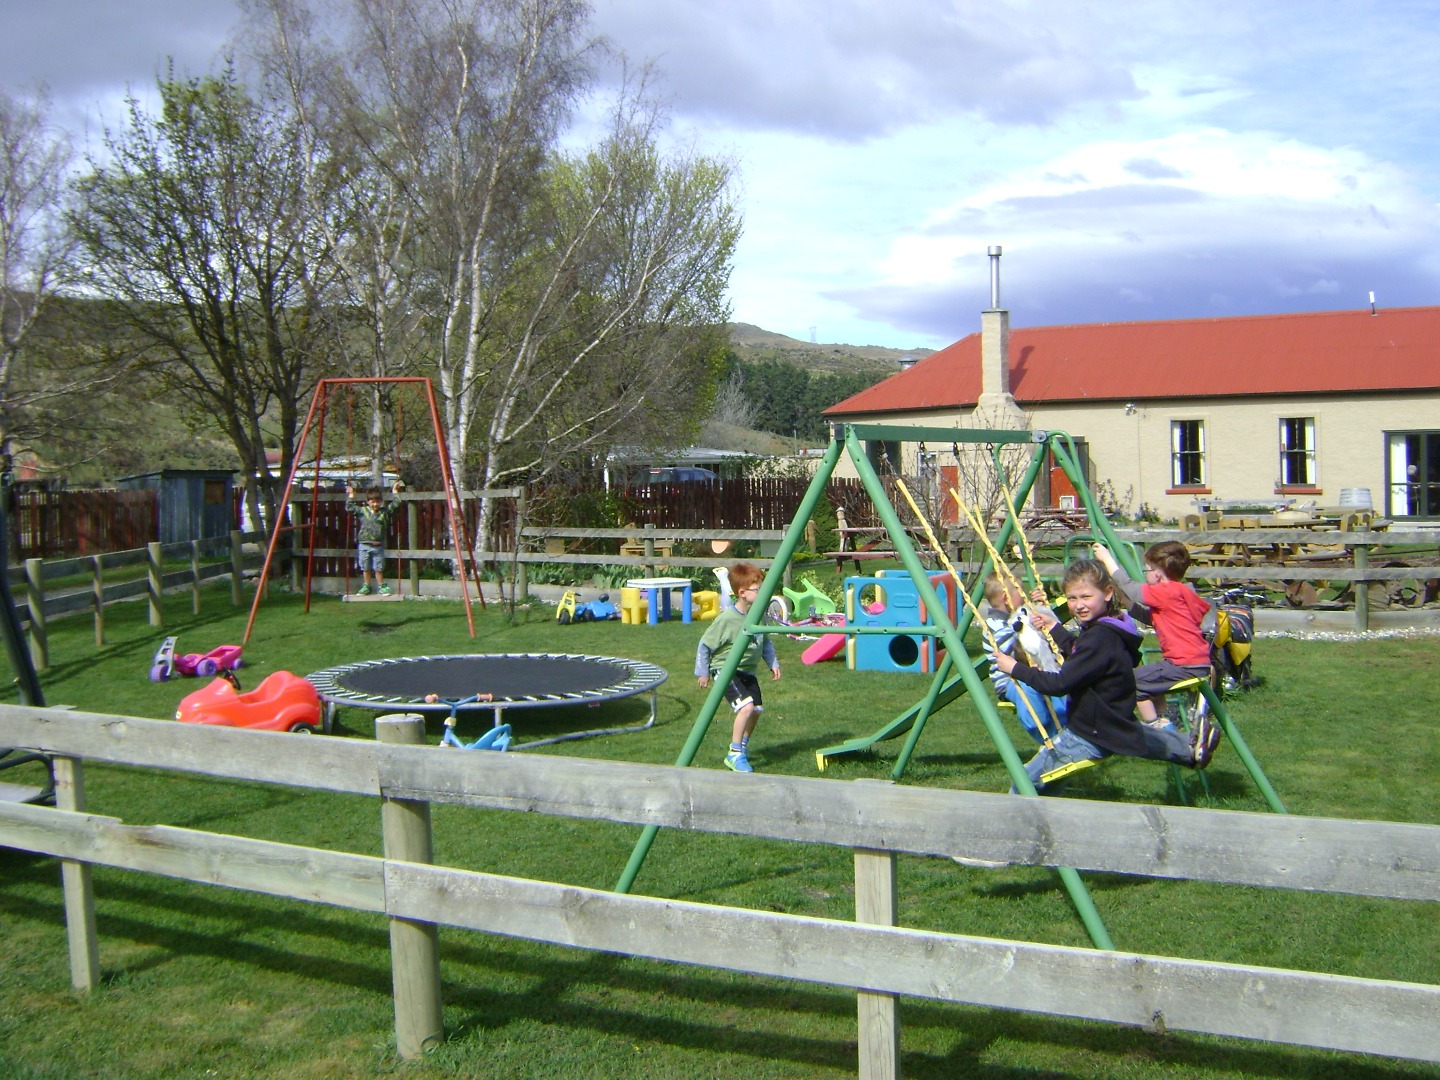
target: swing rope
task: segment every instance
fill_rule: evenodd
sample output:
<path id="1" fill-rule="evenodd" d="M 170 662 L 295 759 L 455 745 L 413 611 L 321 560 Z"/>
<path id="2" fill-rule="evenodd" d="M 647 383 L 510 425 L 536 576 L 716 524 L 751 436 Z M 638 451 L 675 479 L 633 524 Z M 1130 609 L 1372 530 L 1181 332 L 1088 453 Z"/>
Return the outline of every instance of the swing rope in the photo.
<path id="1" fill-rule="evenodd" d="M 992 652 L 1000 652 L 998 642 L 992 629 L 965 587 L 961 576 L 939 542 L 929 522 L 912 497 L 903 480 L 897 477 L 896 486 L 921 525 L 931 548 L 946 571 L 951 575 L 956 587 L 972 617 L 973 622 L 978 625 Z M 1042 737 L 1045 747 L 1054 749 L 1048 729 L 1041 720 L 1028 696 L 1021 694 L 1021 698 Z M 1057 721 L 1052 710 L 1051 721 Z"/>
<path id="2" fill-rule="evenodd" d="M 1025 595 L 1023 586 L 990 540 L 978 513 L 966 504 L 954 488 L 950 488 L 950 494 L 965 515 L 971 527 L 975 531 L 995 565 L 1003 581 L 1010 587 Z M 1046 628 L 1040 631 L 1049 645 L 1057 659 L 1063 662 L 1064 656 Z"/>
<path id="3" fill-rule="evenodd" d="M 950 494 L 965 515 L 972 528 L 980 538 L 1007 588 L 1013 589 L 1024 597 L 1025 593 L 1020 583 L 988 537 L 978 513 L 965 503 L 956 489 L 950 488 Z M 1064 657 L 1047 626 L 1038 628 L 1057 661 L 1063 664 Z M 1047 709 L 1053 723 L 1059 728 L 1059 720 L 1049 696 L 1044 696 Z M 1017 635 L 1015 647 L 1030 660 L 1019 640 Z M 1012 510 L 1012 519 L 1019 532 L 1019 521 L 1014 519 Z"/>

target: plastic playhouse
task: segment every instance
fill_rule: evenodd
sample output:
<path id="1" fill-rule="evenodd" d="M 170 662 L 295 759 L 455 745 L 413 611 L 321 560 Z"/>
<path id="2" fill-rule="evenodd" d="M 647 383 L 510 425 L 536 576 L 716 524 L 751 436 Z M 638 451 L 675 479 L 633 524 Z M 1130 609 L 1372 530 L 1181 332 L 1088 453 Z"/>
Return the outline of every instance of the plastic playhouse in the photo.
<path id="1" fill-rule="evenodd" d="M 934 627 L 934 619 L 908 574 L 882 572 L 874 576 L 849 576 L 844 580 L 847 626 L 888 627 L 900 631 L 908 627 Z M 934 635 L 910 635 L 899 632 L 880 634 L 847 634 L 846 641 L 847 668 L 853 670 L 929 673 L 936 672 L 940 650 Z M 952 625 L 956 620 L 959 601 L 954 580 L 947 574 L 933 574 L 929 579 L 946 610 L 945 614 Z"/>

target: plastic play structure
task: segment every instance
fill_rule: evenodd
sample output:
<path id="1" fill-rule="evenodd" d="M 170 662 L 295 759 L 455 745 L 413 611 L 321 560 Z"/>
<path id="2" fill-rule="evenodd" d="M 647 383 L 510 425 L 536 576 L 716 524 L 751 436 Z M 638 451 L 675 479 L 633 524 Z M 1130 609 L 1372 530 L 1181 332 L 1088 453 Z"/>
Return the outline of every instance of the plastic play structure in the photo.
<path id="1" fill-rule="evenodd" d="M 471 545 L 431 379 L 422 377 L 371 377 L 367 378 L 329 378 L 318 381 L 298 442 L 293 464 L 285 485 L 271 530 L 261 571 L 242 642 L 248 644 L 281 534 L 287 527 L 285 508 L 289 506 L 292 490 L 303 469 L 313 468 L 310 504 L 310 521 L 316 518 L 320 492 L 326 418 L 331 404 L 331 397 L 359 386 L 413 388 L 422 392 L 433 430 L 447 515 L 447 523 L 470 636 L 476 636 L 469 589 L 472 583 L 483 608 L 484 600 L 471 552 Z M 304 591 L 305 611 L 309 611 L 315 557 L 315 536 L 313 528 L 309 533 Z M 316 437 L 312 460 L 307 451 L 312 433 Z"/>
<path id="2" fill-rule="evenodd" d="M 219 677 L 182 700 L 175 717 L 180 722 L 302 733 L 329 732 L 330 726 L 315 688 L 305 679 L 283 670 L 270 674 L 251 691 L 241 692 L 227 678 Z"/>
<path id="3" fill-rule="evenodd" d="M 908 575 L 882 573 L 876 576 L 853 576 L 845 579 L 846 609 L 845 651 L 849 670 L 935 673 L 942 646 L 936 637 L 926 634 L 909 634 L 907 628 L 934 627 L 933 615 Z M 957 585 L 948 574 L 931 574 L 931 585 L 943 601 L 950 621 L 955 622 L 958 605 Z M 855 627 L 889 628 L 891 632 L 882 634 L 854 634 Z"/>
<path id="4" fill-rule="evenodd" d="M 783 571 L 797 547 L 842 454 L 849 455 L 919 599 L 933 617 L 929 625 L 904 626 L 904 635 L 928 638 L 943 650 L 922 700 L 869 735 L 817 751 L 817 763 L 823 768 L 827 759 L 872 748 L 879 741 L 906 737 L 891 776 L 900 779 L 931 716 L 967 693 L 1020 798 L 1037 795 L 984 680 L 989 668 L 988 653 L 971 660 L 963 641 L 983 596 L 984 581 L 995 566 L 995 552 L 1005 551 L 1012 540 L 1023 540 L 1015 510 L 1026 501 L 1043 464 L 1051 457 L 1075 487 L 1096 537 L 1103 539 L 1137 581 L 1143 574 L 1132 547 L 1120 542 L 1089 490 L 1070 437 L 1065 432 L 950 428 L 876 424 L 835 425 L 829 444 L 762 584 L 754 610 L 722 670 L 717 675 L 675 763 L 683 767 L 692 764 L 741 659 L 744 644 L 756 635 L 789 631 L 766 623 L 761 614 L 779 590 Z M 968 599 L 957 620 L 935 588 L 933 572 L 923 565 L 909 530 L 903 525 L 867 453 L 866 442 L 988 446 L 1009 507 L 1007 516 L 965 594 Z M 1273 811 L 1286 811 L 1215 691 L 1206 681 L 1196 687 L 1233 750 Z M 1083 881 L 1073 868 L 1061 867 L 1057 871 L 1096 948 L 1114 948 Z M 615 889 L 621 893 L 630 889 L 658 832 L 658 825 L 645 828 Z M 1009 486 L 1000 453 L 1002 446 L 1031 446 L 1031 459 L 1019 482 Z M 895 625 L 846 626 L 847 635 L 883 637 L 897 633 Z M 1034 585 L 1033 563 L 1027 571 Z"/>

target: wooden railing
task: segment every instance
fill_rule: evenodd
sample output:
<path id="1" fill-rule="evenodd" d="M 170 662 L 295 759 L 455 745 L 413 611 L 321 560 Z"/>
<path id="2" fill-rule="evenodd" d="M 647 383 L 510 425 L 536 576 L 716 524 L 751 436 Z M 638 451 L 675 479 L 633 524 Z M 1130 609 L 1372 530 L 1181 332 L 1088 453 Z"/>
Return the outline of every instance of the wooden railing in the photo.
<path id="1" fill-rule="evenodd" d="M 1175 540 L 1186 544 L 1196 561 L 1187 575 L 1191 582 L 1229 583 L 1250 582 L 1290 583 L 1323 581 L 1347 583 L 1354 586 L 1356 627 L 1361 630 L 1369 629 L 1369 588 L 1379 584 L 1440 579 L 1440 530 L 1328 531 L 1288 528 L 1260 528 L 1197 530 L 1117 528 L 1118 537 L 1143 549 L 1161 541 Z M 1032 544 L 1067 545 L 1070 555 L 1087 554 L 1091 541 L 1088 531 L 1052 531 L 1027 535 Z M 962 552 L 977 543 L 973 531 L 956 527 L 948 531 L 951 548 Z M 1056 577 L 1063 573 L 1063 563 L 1043 557 L 1039 569 L 1043 576 Z M 956 561 L 961 573 L 979 571 L 979 561 Z M 1377 565 L 1389 560 L 1406 564 L 1393 566 Z"/>
<path id="2" fill-rule="evenodd" d="M 63 559 L 27 559 L 23 566 L 9 569 L 11 591 L 25 602 L 18 611 L 27 629 L 32 662 L 39 671 L 49 667 L 47 627 L 48 619 L 84 611 L 93 611 L 96 648 L 105 644 L 105 609 L 114 603 L 142 596 L 148 599 L 150 626 L 163 626 L 162 599 L 163 593 L 185 588 L 191 589 L 193 613 L 200 614 L 203 584 L 228 576 L 232 604 L 241 605 L 244 570 L 259 568 L 260 556 L 254 551 L 244 552 L 244 544 L 263 541 L 263 535 L 233 532 L 228 536 L 163 545 L 153 541 L 144 548 Z M 126 574 L 125 580 L 105 582 L 106 572 L 144 565 L 145 575 Z M 54 588 L 54 581 L 89 576 L 89 587 Z M 164 572 L 164 563 L 188 559 L 188 569 Z M 218 561 L 202 564 L 203 559 L 226 556 Z"/>
<path id="3" fill-rule="evenodd" d="M 89 867 L 98 864 L 385 914 L 391 918 L 398 1047 L 412 1057 L 443 1038 L 435 924 L 597 950 L 855 988 L 859 999 L 859 1075 L 898 1076 L 897 998 L 907 996 L 1425 1061 L 1440 1061 L 1440 986 L 950 934 L 894 926 L 896 853 L 972 857 L 1021 864 L 1412 900 L 1440 901 L 1440 826 L 1049 799 L 758 774 L 744 778 L 743 814 L 736 814 L 737 780 L 721 771 L 518 754 L 442 752 L 416 744 L 424 727 L 418 717 L 381 718 L 382 742 L 315 738 L 0 704 L 0 744 L 31 747 L 56 755 L 57 809 L 0 803 L 0 844 L 61 858 L 73 984 L 88 991 L 98 986 L 99 954 Z M 638 896 L 430 865 L 428 806 L 432 802 L 840 846 L 855 850 L 856 922 Z M 371 857 L 158 825 L 135 826 L 84 812 L 83 760 L 379 797 L 383 805 L 384 857 Z"/>

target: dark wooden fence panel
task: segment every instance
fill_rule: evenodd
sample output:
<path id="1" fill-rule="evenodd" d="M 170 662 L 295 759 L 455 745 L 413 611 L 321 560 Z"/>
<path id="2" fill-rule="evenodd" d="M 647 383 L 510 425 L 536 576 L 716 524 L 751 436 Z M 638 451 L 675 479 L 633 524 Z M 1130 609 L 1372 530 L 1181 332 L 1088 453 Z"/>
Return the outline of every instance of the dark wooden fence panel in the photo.
<path id="1" fill-rule="evenodd" d="M 808 478 L 733 478 L 716 483 L 663 484 L 637 486 L 626 490 L 619 499 L 627 523 L 674 529 L 784 530 L 791 524 L 809 484 Z M 879 525 L 870 499 L 858 479 L 832 479 L 826 488 L 831 507 L 845 506 L 848 521 L 855 526 Z"/>
<path id="2" fill-rule="evenodd" d="M 159 503 L 157 490 L 63 490 L 55 491 L 18 491 L 13 493 L 9 511 L 11 560 L 91 555 L 140 548 L 159 538 Z"/>

